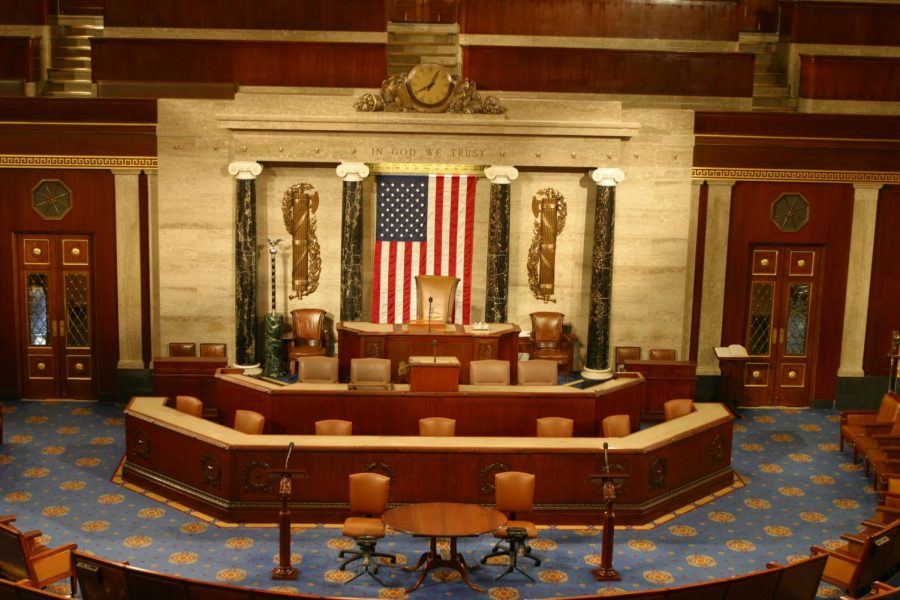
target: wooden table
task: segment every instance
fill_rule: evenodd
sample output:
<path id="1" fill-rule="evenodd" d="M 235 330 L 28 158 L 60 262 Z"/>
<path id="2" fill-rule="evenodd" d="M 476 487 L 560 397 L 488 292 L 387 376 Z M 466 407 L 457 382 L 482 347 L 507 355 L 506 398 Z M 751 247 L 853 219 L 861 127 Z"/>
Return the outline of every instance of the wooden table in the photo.
<path id="1" fill-rule="evenodd" d="M 415 566 L 403 568 L 411 572 L 423 568 L 416 583 L 404 591 L 412 592 L 422 585 L 428 572 L 436 568 L 446 567 L 457 570 L 467 585 L 475 591 L 484 592 L 484 588 L 475 585 L 468 577 L 468 571 L 478 569 L 478 564 L 470 568 L 457 550 L 457 537 L 474 537 L 495 531 L 506 524 L 507 517 L 501 512 L 478 505 L 446 502 L 431 502 L 433 503 L 410 504 L 394 508 L 382 514 L 382 519 L 387 526 L 398 531 L 420 537 L 431 537 L 430 550 L 422 554 Z M 436 548 L 437 538 L 450 538 L 450 558 L 443 559 Z"/>

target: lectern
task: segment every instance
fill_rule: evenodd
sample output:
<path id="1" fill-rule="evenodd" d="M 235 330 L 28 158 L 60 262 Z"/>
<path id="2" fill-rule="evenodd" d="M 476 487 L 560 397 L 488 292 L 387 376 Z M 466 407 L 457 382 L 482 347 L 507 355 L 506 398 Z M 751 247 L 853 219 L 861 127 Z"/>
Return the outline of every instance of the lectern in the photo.
<path id="1" fill-rule="evenodd" d="M 614 517 L 613 507 L 616 497 L 616 488 L 626 481 L 630 477 L 627 473 L 620 471 L 613 472 L 608 462 L 607 453 L 608 444 L 604 442 L 603 446 L 604 452 L 605 465 L 602 472 L 588 476 L 588 482 L 598 484 L 600 488 L 600 492 L 605 506 L 603 518 L 601 556 L 601 565 L 592 571 L 596 581 L 618 581 L 622 578 L 612 566 L 614 526 Z"/>
<path id="2" fill-rule="evenodd" d="M 718 393 L 720 401 L 726 404 L 736 418 L 742 418 L 737 408 L 743 401 L 745 370 L 746 363 L 750 358 L 745 348 L 739 345 L 731 345 L 727 347 L 716 347 L 714 350 L 718 359 L 721 373 Z"/>
<path id="3" fill-rule="evenodd" d="M 307 471 L 300 469 L 289 469 L 288 464 L 294 443 L 290 442 L 284 468 L 280 469 L 266 469 L 270 478 L 279 478 L 279 493 L 281 501 L 281 506 L 279 512 L 279 561 L 277 566 L 273 569 L 271 577 L 277 580 L 293 580 L 298 578 L 299 570 L 291 565 L 291 531 L 290 510 L 288 504 L 292 489 L 292 479 L 308 479 Z"/>
<path id="4" fill-rule="evenodd" d="M 457 392 L 459 388 L 460 368 L 460 362 L 455 356 L 411 356 L 408 365 L 410 392 Z"/>

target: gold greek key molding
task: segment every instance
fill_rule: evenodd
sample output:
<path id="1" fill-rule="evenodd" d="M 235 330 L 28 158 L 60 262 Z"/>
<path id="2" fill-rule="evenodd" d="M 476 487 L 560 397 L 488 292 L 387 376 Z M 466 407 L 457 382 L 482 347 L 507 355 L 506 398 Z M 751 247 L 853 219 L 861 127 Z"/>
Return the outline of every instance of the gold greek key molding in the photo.
<path id="1" fill-rule="evenodd" d="M 87 169 L 120 169 L 125 168 L 149 170 L 158 170 L 158 157 L 86 156 L 19 155 L 0 155 L 0 168 L 64 168 Z"/>
<path id="2" fill-rule="evenodd" d="M 787 169 L 720 168 L 711 168 L 693 167 L 692 172 L 692 178 L 697 180 L 712 179 L 765 181 L 829 182 L 834 183 L 900 183 L 900 172 L 880 172 L 838 171 Z"/>
<path id="3" fill-rule="evenodd" d="M 484 167 L 479 165 L 443 164 L 431 163 L 374 163 L 369 164 L 370 174 L 433 174 L 470 175 L 484 176 Z"/>

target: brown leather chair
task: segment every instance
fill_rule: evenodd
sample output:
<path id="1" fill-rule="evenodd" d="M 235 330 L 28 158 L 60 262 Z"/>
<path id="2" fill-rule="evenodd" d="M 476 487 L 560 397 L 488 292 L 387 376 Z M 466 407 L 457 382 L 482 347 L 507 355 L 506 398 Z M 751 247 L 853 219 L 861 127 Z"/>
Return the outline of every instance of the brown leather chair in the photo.
<path id="1" fill-rule="evenodd" d="M 517 385 L 541 386 L 558 384 L 557 364 L 553 361 L 541 360 L 518 361 Z"/>
<path id="2" fill-rule="evenodd" d="M 197 353 L 196 348 L 196 343 L 190 342 L 191 343 L 183 342 L 172 342 L 168 343 L 169 355 L 170 356 L 195 357 Z"/>
<path id="3" fill-rule="evenodd" d="M 603 419 L 601 423 L 602 429 L 603 437 L 623 437 L 629 435 L 631 431 L 630 415 L 626 414 L 612 415 Z"/>
<path id="4" fill-rule="evenodd" d="M 297 366 L 298 382 L 309 383 L 338 383 L 338 370 L 339 362 L 337 357 L 319 356 L 301 356 L 297 361 Z"/>
<path id="5" fill-rule="evenodd" d="M 562 417 L 545 417 L 536 419 L 537 431 L 537 437 L 559 437 L 561 438 L 573 436 L 574 420 Z"/>
<path id="6" fill-rule="evenodd" d="M 356 358 L 351 360 L 350 379 L 351 386 L 356 387 L 362 387 L 386 389 L 390 389 L 391 375 L 391 364 L 389 359 L 373 358 Z"/>
<path id="7" fill-rule="evenodd" d="M 650 349 L 648 356 L 649 360 L 667 360 L 672 361 L 676 360 L 676 351 L 673 349 Z"/>
<path id="8" fill-rule="evenodd" d="M 454 419 L 441 417 L 432 417 L 430 418 L 424 418 L 419 420 L 419 435 L 430 437 L 451 437 L 455 435 L 455 426 L 456 422 Z"/>
<path id="9" fill-rule="evenodd" d="M 675 399 L 665 402 L 663 406 L 664 416 L 666 421 L 689 414 L 694 411 L 693 401 L 689 399 Z"/>
<path id="10" fill-rule="evenodd" d="M 535 475 L 514 471 L 508 471 L 495 474 L 495 498 L 496 510 L 508 514 L 508 520 L 505 526 L 493 533 L 494 537 L 501 538 L 489 553 L 481 558 L 481 563 L 486 564 L 492 557 L 501 556 L 509 557 L 506 570 L 498 576 L 497 580 L 516 570 L 520 572 L 533 581 L 535 580 L 518 565 L 518 558 L 527 558 L 533 561 L 536 567 L 541 565 L 541 558 L 534 554 L 527 540 L 537 538 L 537 529 L 532 522 L 517 519 L 517 513 L 529 512 L 532 508 L 535 484 Z"/>
<path id="11" fill-rule="evenodd" d="M 640 360 L 641 356 L 641 347 L 631 346 L 617 346 L 615 349 L 615 357 L 616 371 L 620 372 L 625 370 L 625 360 Z"/>
<path id="12" fill-rule="evenodd" d="M 200 343 L 199 348 L 201 357 L 227 357 L 227 345 L 224 343 Z"/>
<path id="13" fill-rule="evenodd" d="M 265 422 L 265 417 L 260 413 L 250 410 L 239 409 L 235 411 L 234 429 L 247 434 L 255 435 L 263 433 Z"/>
<path id="14" fill-rule="evenodd" d="M 176 410 L 199 418 L 203 418 L 203 405 L 202 401 L 195 397 L 189 396 L 176 396 Z"/>
<path id="15" fill-rule="evenodd" d="M 469 362 L 469 383 L 472 385 L 510 385 L 510 366 L 508 361 L 498 360 L 475 360 Z"/>
<path id="16" fill-rule="evenodd" d="M 350 421 L 335 419 L 326 419 L 326 420 L 315 421 L 315 431 L 316 435 L 330 435 L 347 436 L 352 435 L 352 422 Z"/>
<path id="17" fill-rule="evenodd" d="M 853 457 L 853 462 L 857 462 L 858 451 L 855 445 L 856 436 L 867 435 L 866 423 L 874 423 L 891 424 L 900 407 L 900 401 L 890 393 L 885 393 L 877 411 L 867 410 L 848 410 L 841 413 L 841 422 L 839 437 L 840 448 L 842 452 L 846 441 L 854 446 Z"/>
<path id="18" fill-rule="evenodd" d="M 289 352 L 289 357 L 291 372 L 293 372 L 296 360 L 302 356 L 320 356 L 328 354 L 325 342 L 325 311 L 321 309 L 303 308 L 291 311 L 293 331 L 293 338 Z"/>
<path id="19" fill-rule="evenodd" d="M 559 312 L 543 311 L 530 314 L 532 327 L 531 336 L 532 347 L 531 358 L 555 361 L 562 369 L 563 374 L 568 378 L 570 374 L 570 366 L 572 358 L 572 349 L 568 339 L 563 333 L 563 326 L 564 314 Z"/>
<path id="20" fill-rule="evenodd" d="M 385 526 L 381 518 L 387 506 L 391 478 L 381 474 L 370 472 L 350 474 L 349 482 L 350 511 L 355 515 L 344 520 L 342 531 L 343 536 L 354 538 L 357 542 L 359 550 L 340 550 L 339 558 L 351 555 L 339 565 L 339 570 L 345 570 L 348 564 L 358 560 L 362 561 L 363 568 L 353 577 L 343 583 L 349 583 L 364 573 L 368 574 L 381 584 L 386 585 L 376 576 L 380 564 L 377 560 L 373 562 L 373 558 L 387 558 L 392 563 L 396 563 L 396 556 L 391 554 L 375 552 L 377 539 L 385 537 Z"/>
<path id="21" fill-rule="evenodd" d="M 42 588 L 66 578 L 70 578 L 72 598 L 77 594 L 77 579 L 71 553 L 78 547 L 73 543 L 67 544 L 54 548 L 47 548 L 36 541 L 42 532 L 34 530 L 22 532 L 11 524 L 16 518 L 10 516 L 0 518 L 0 564 L 3 578 L 15 581 L 27 581 L 31 587 Z"/>
<path id="22" fill-rule="evenodd" d="M 434 275 L 416 275 L 417 297 L 417 320 L 429 319 L 429 311 L 431 321 L 449 323 L 452 319 L 456 296 L 456 292 L 459 282 L 458 277 Z"/>

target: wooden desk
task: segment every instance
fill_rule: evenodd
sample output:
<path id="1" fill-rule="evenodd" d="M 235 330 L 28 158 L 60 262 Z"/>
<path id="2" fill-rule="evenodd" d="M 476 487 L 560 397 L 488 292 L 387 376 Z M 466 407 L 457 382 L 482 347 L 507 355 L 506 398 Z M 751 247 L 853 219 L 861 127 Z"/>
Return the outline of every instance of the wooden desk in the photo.
<path id="1" fill-rule="evenodd" d="M 410 571 L 422 570 L 416 583 L 404 591 L 412 592 L 422 585 L 429 571 L 444 567 L 457 570 L 466 584 L 475 591 L 484 592 L 484 589 L 476 585 L 469 579 L 468 572 L 479 567 L 469 567 L 458 551 L 457 542 L 458 537 L 473 537 L 499 530 L 507 521 L 507 517 L 501 512 L 477 505 L 445 502 L 431 502 L 433 503 L 411 504 L 394 508 L 384 513 L 381 518 L 387 526 L 395 530 L 415 536 L 430 538 L 430 549 L 421 555 L 415 566 L 403 568 Z M 436 548 L 437 538 L 450 538 L 450 557 L 444 560 Z"/>
<path id="2" fill-rule="evenodd" d="M 180 357 L 164 356 L 154 358 L 152 375 L 155 394 L 172 398 L 178 395 L 190 395 L 198 398 L 203 402 L 205 416 L 212 418 L 218 418 L 218 406 L 216 392 L 216 371 L 227 366 L 227 357 Z"/>
<path id="3" fill-rule="evenodd" d="M 420 356 L 411 356 L 408 365 L 410 392 L 457 392 L 459 387 L 460 362 L 454 357 L 436 356 L 432 357 Z"/>
<path id="4" fill-rule="evenodd" d="M 435 354 L 442 356 L 455 356 L 460 362 L 460 383 L 465 384 L 469 383 L 468 368 L 470 360 L 497 359 L 509 361 L 511 382 L 515 382 L 518 356 L 518 337 L 520 330 L 516 324 L 490 324 L 489 330 L 476 330 L 470 325 L 447 324 L 430 330 L 399 324 L 378 324 L 359 322 L 340 322 L 337 327 L 338 335 L 339 377 L 341 381 L 349 381 L 350 362 L 353 358 L 370 357 L 391 359 L 392 382 L 401 382 L 399 370 L 402 363 L 408 364 L 411 356 L 431 356 Z"/>
<path id="5" fill-rule="evenodd" d="M 651 420 L 660 420 L 664 418 L 663 411 L 663 404 L 669 400 L 679 398 L 695 399 L 696 389 L 696 362 L 687 361 L 647 360 L 629 360 L 625 360 L 625 371 L 640 372 L 646 381 L 647 387 L 646 401 L 642 409 L 642 419 Z"/>

